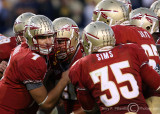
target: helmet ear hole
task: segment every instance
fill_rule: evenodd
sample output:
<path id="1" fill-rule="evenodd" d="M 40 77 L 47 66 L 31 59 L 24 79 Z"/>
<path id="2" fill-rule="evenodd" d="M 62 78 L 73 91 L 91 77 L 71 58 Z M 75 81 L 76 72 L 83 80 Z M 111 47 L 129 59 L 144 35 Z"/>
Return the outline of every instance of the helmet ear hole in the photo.
<path id="1" fill-rule="evenodd" d="M 105 22 L 109 23 L 111 21 L 108 20 Z"/>
<path id="2" fill-rule="evenodd" d="M 150 26 L 148 26 L 147 25 L 146 30 L 150 30 Z"/>
<path id="3" fill-rule="evenodd" d="M 90 47 L 90 43 L 88 43 L 88 47 Z"/>
<path id="4" fill-rule="evenodd" d="M 146 30 L 150 30 L 152 27 L 152 25 L 149 26 L 148 27 L 147 25 Z"/>

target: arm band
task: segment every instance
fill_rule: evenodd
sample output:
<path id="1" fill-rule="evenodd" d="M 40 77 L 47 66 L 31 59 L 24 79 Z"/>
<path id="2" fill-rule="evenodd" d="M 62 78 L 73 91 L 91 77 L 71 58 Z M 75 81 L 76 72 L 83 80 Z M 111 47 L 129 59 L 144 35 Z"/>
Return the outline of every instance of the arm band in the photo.
<path id="1" fill-rule="evenodd" d="M 44 101 L 38 104 L 39 106 L 44 104 L 48 98 L 48 95 L 44 100 Z"/>

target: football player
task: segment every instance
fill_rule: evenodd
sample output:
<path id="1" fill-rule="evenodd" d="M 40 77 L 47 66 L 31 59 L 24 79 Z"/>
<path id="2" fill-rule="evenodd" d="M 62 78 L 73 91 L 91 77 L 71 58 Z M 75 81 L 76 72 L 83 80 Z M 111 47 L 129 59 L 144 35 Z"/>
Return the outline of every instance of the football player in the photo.
<path id="1" fill-rule="evenodd" d="M 116 45 L 118 45 L 124 43 L 136 43 L 144 49 L 149 58 L 149 62 L 153 69 L 154 68 L 158 73 L 159 71 L 159 66 L 160 62 L 159 59 L 159 55 L 157 51 L 156 45 L 152 36 L 149 32 L 151 32 L 151 33 L 156 31 L 158 27 L 156 15 L 150 10 L 146 8 L 139 8 L 141 12 L 136 15 L 134 19 L 132 18 L 131 20 L 131 13 L 130 16 L 130 20 L 128 21 L 136 22 L 138 22 L 136 23 L 142 26 L 140 27 L 139 27 L 133 26 L 137 24 L 132 25 L 129 24 L 129 26 L 117 25 L 112 26 L 112 28 L 115 34 L 116 41 Z M 153 93 L 152 94 L 148 94 L 148 92 L 147 93 L 145 97 L 148 98 L 148 97 L 153 95 L 154 96 L 159 94 L 147 88 L 150 92 L 149 93 Z M 116 16 L 118 16 L 122 13 L 120 12 L 118 12 L 117 15 L 112 15 L 113 16 L 116 18 Z M 133 10 L 130 12 L 134 14 L 135 10 Z M 107 19 L 105 20 L 100 20 L 106 22 L 107 20 Z M 111 16 L 109 15 L 105 14 L 107 15 L 105 16 Z M 108 10 L 107 8 L 104 10 Z M 144 29 L 142 28 L 141 27 L 144 27 Z M 151 102 L 154 103 L 154 101 Z M 155 102 L 156 104 L 158 103 L 156 102 Z M 156 106 L 159 107 L 159 105 Z M 144 10 L 146 9 L 147 11 Z M 157 101 L 159 100 L 154 100 Z M 150 103 L 149 105 L 151 106 Z M 132 22 L 128 22 L 130 23 Z M 112 25 L 111 23 L 110 25 Z M 145 30 L 146 29 L 148 30 Z"/>
<path id="2" fill-rule="evenodd" d="M 56 104 L 60 96 L 62 91 L 69 81 L 68 77 L 62 77 L 57 86 L 48 93 L 46 89 L 43 84 L 44 77 L 47 69 L 47 64 L 45 59 L 44 56 L 49 54 L 52 50 L 55 31 L 54 32 L 52 21 L 48 18 L 46 16 L 40 15 L 35 15 L 30 18 L 27 23 L 26 28 L 24 32 L 24 35 L 28 42 L 24 42 L 17 46 L 11 54 L 10 60 L 2 78 L 0 82 L 0 112 L 4 114 L 24 114 L 24 111 L 29 107 L 36 101 L 37 104 L 42 108 L 47 110 L 53 108 Z"/>
<path id="3" fill-rule="evenodd" d="M 82 57 L 83 57 L 83 49 L 82 45 L 80 41 L 80 37 L 78 25 L 71 19 L 67 17 L 62 17 L 55 19 L 53 22 L 54 28 L 56 31 L 57 35 L 55 39 L 54 45 L 55 57 L 55 61 L 52 67 L 54 76 L 54 78 L 58 78 L 56 80 L 60 78 L 61 77 L 61 73 L 66 70 L 77 60 Z M 62 97 L 66 114 L 75 113 L 79 113 L 83 114 L 84 113 L 78 101 L 76 96 L 76 92 L 74 87 L 72 84 L 68 84 L 64 90 L 62 94 Z"/>
<path id="4" fill-rule="evenodd" d="M 25 26 L 24 28 L 25 24 L 29 18 L 35 15 L 35 14 L 29 12 L 25 12 L 27 13 L 24 13 L 17 17 L 17 18 L 14 23 L 13 27 L 13 31 L 15 35 L 14 37 L 6 37 L 1 35 L 1 39 L 2 37 L 4 38 L 0 40 L 0 78 L 2 77 L 3 73 L 6 68 L 8 60 L 9 60 L 10 54 L 13 48 L 14 48 L 19 44 L 24 41 L 25 41 L 25 38 L 23 36 L 23 32 L 25 28 Z"/>
<path id="5" fill-rule="evenodd" d="M 156 16 L 154 16 L 149 13 L 147 13 L 148 10 L 144 12 L 147 12 L 145 13 L 142 12 L 147 8 L 141 8 L 141 13 L 138 13 L 137 18 L 136 15 L 132 18 L 130 24 L 132 24 L 133 22 L 133 25 L 128 26 L 124 26 L 120 25 L 112 26 L 112 28 L 115 34 L 116 40 L 116 45 L 123 43 L 136 43 L 144 49 L 146 53 L 149 58 L 149 65 L 159 73 L 159 64 L 160 66 L 159 56 L 154 39 L 150 33 L 156 32 L 155 31 L 157 27 L 156 21 L 157 22 Z M 156 92 L 152 89 L 148 87 L 145 86 L 147 85 L 143 85 L 144 89 L 144 94 L 148 105 L 152 113 L 156 113 L 160 111 L 158 107 L 160 106 L 159 103 L 159 93 Z M 138 21 L 142 23 L 140 27 L 135 23 L 137 21 L 138 24 Z M 147 23 L 145 25 L 145 22 L 149 22 Z M 145 27 L 147 29 L 144 29 Z M 137 26 L 132 26 L 135 25 Z M 123 32 L 126 31 L 128 32 Z M 144 24 L 143 22 L 144 20 Z M 144 28 L 142 28 L 143 26 Z M 134 10 L 133 11 L 134 13 Z M 131 13 L 132 15 L 132 12 Z M 134 18 L 136 19 L 133 19 Z M 139 24 L 140 26 L 140 23 Z"/>
<path id="6" fill-rule="evenodd" d="M 75 62 L 69 70 L 69 77 L 74 86 L 76 86 L 77 90 L 78 98 L 84 110 L 89 111 L 93 109 L 95 102 L 97 103 L 101 111 L 101 114 L 123 114 L 132 112 L 142 114 L 151 114 L 150 110 L 149 110 L 144 98 L 142 91 L 142 80 L 146 83 L 151 87 L 160 92 L 160 78 L 157 72 L 151 68 L 148 64 L 148 58 L 144 51 L 141 47 L 136 44 L 124 44 L 115 46 L 115 40 L 114 33 L 108 25 L 103 22 L 97 22 L 93 22 L 86 26 L 83 33 L 82 37 L 84 48 L 88 55 L 82 58 Z"/>
<path id="7" fill-rule="evenodd" d="M 156 16 L 153 12 L 146 8 L 138 8 L 136 12 L 136 10 L 133 10 L 130 14 L 130 26 L 125 26 L 117 25 L 112 27 L 113 30 L 115 34 L 116 40 L 116 45 L 123 43 L 136 43 L 142 47 L 145 51 L 149 58 L 149 65 L 159 73 L 160 68 L 159 67 L 160 63 L 159 59 L 159 55 L 157 49 L 154 39 L 150 33 L 153 33 L 157 31 L 158 29 L 158 20 Z M 160 106 L 159 103 L 159 93 L 156 92 L 152 89 L 148 87 L 145 86 L 147 85 L 143 85 L 144 89 L 144 94 L 148 105 L 152 113 L 156 113 L 160 111 L 158 107 Z M 128 32 L 123 32 L 126 31 Z M 134 26 L 135 25 L 137 26 Z"/>
<path id="8" fill-rule="evenodd" d="M 132 13 L 136 12 L 133 10 L 130 15 L 130 26 L 126 26 L 118 25 L 112 27 L 113 30 L 115 34 L 116 41 L 116 45 L 123 43 L 136 43 L 144 49 L 146 53 L 149 58 L 149 65 L 159 73 L 159 64 L 160 66 L 159 56 L 154 39 L 150 33 L 154 33 L 158 28 L 157 20 L 156 15 L 146 8 L 139 8 L 140 11 L 137 15 L 136 13 L 133 17 Z M 159 103 L 159 93 L 155 92 L 152 88 L 147 87 L 146 85 L 143 85 L 144 94 L 148 105 L 152 113 L 156 113 L 160 111 L 158 107 L 160 106 Z M 123 31 L 128 31 L 126 32 Z M 146 9 L 146 11 L 144 10 Z M 131 18 L 132 16 L 132 20 Z M 137 26 L 134 26 L 135 25 Z"/>

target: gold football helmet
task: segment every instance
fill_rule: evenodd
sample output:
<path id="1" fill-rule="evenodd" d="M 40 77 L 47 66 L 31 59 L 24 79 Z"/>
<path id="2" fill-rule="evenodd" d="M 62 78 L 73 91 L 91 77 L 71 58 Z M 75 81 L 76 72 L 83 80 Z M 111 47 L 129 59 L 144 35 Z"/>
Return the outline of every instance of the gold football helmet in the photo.
<path id="1" fill-rule="evenodd" d="M 86 55 L 90 54 L 94 52 L 96 52 L 107 51 L 102 49 L 106 48 L 106 46 L 111 47 L 115 46 L 115 38 L 114 33 L 110 26 L 104 23 L 105 22 L 98 21 L 94 21 L 96 22 L 92 22 L 85 27 L 82 35 L 82 41 Z"/>
<path id="2" fill-rule="evenodd" d="M 37 15 L 33 16 L 30 18 L 25 26 L 25 28 L 24 35 L 27 40 L 27 42 L 31 50 L 33 50 L 37 51 L 42 54 L 46 55 L 50 53 L 52 50 L 52 46 L 45 46 L 49 49 L 42 49 L 38 43 L 37 40 L 38 36 L 54 36 L 55 34 L 55 33 L 52 22 L 49 18 L 43 15 Z M 54 41 L 51 43 L 54 44 Z"/>
<path id="3" fill-rule="evenodd" d="M 160 17 L 160 1 L 158 0 L 153 3 L 152 4 L 150 7 L 151 10 L 159 17 Z"/>
<path id="4" fill-rule="evenodd" d="M 160 30 L 160 1 L 158 0 L 156 1 L 155 2 L 151 4 L 150 9 L 157 15 L 159 22 L 159 30 Z M 159 32 L 159 31 L 158 31 L 158 32 Z"/>
<path id="5" fill-rule="evenodd" d="M 76 49 L 78 45 L 80 37 L 78 25 L 71 19 L 67 17 L 62 17 L 55 19 L 53 22 L 54 29 L 56 30 L 57 36 L 55 39 L 54 47 L 55 49 L 56 54 L 58 59 L 65 60 L 63 59 L 67 60 L 69 55 L 70 55 L 75 52 Z"/>
<path id="6" fill-rule="evenodd" d="M 27 13 L 24 13 L 17 17 L 17 18 L 14 23 L 13 27 L 13 31 L 14 33 L 17 38 L 16 38 L 18 45 L 21 41 L 22 43 L 24 28 L 25 30 L 25 25 L 29 18 L 35 15 L 36 14 L 34 14 L 30 12 L 25 12 Z"/>
<path id="7" fill-rule="evenodd" d="M 138 8 L 134 10 L 132 10 L 129 16 L 130 23 L 131 25 L 135 25 L 139 27 L 141 27 L 145 29 L 152 34 L 153 33 L 158 31 L 159 29 L 158 19 L 155 13 L 150 9 L 141 7 L 142 8 Z"/>
<path id="8" fill-rule="evenodd" d="M 132 5 L 130 0 L 117 0 L 123 2 L 126 6 L 129 12 L 130 13 L 132 9 Z"/>
<path id="9" fill-rule="evenodd" d="M 129 16 L 129 10 L 128 12 L 126 5 L 125 7 L 124 3 L 121 2 L 116 0 L 103 0 L 97 4 L 93 12 L 92 21 L 102 21 L 109 25 L 109 26 L 114 25 L 118 25 L 127 20 L 128 20 Z"/>

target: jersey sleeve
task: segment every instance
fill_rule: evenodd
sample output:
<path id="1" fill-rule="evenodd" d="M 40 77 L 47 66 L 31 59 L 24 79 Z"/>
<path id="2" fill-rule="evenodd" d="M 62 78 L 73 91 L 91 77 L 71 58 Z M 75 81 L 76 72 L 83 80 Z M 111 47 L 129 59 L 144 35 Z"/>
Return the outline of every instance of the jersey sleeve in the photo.
<path id="1" fill-rule="evenodd" d="M 75 62 L 74 63 L 70 68 L 69 73 L 69 77 L 71 81 L 72 84 L 77 87 L 84 88 L 82 84 L 82 78 L 84 77 L 83 74 L 83 70 L 84 70 L 82 66 L 82 61 L 83 63 L 82 59 L 79 59 Z"/>
<path id="2" fill-rule="evenodd" d="M 77 96 L 78 100 L 80 103 L 83 109 L 88 112 L 88 111 L 92 111 L 95 106 L 95 102 L 93 97 L 91 95 L 88 90 L 83 88 L 84 89 L 80 88 L 77 88 Z"/>
<path id="3" fill-rule="evenodd" d="M 146 64 L 142 66 L 140 70 L 141 77 L 142 79 L 147 85 L 155 90 L 158 90 L 156 91 L 160 90 L 160 77 L 158 73 L 152 68 L 147 64 Z"/>
<path id="4" fill-rule="evenodd" d="M 46 72 L 47 68 L 47 66 L 45 62 L 45 59 L 40 56 L 37 54 L 34 55 L 36 56 L 30 56 L 25 59 L 24 62 L 19 65 L 20 70 L 19 68 L 20 74 L 23 76 L 20 76 L 20 80 L 25 84 L 34 83 L 38 83 L 43 82 L 44 76 Z"/>
<path id="5" fill-rule="evenodd" d="M 71 67 L 69 71 L 69 77 L 71 81 L 71 83 L 75 86 L 77 86 L 79 82 L 79 80 L 81 73 L 80 75 L 81 69 L 81 67 L 80 60 L 77 60 Z"/>
<path id="6" fill-rule="evenodd" d="M 82 74 L 83 76 L 82 70 L 82 66 L 81 61 L 82 63 L 81 59 L 77 61 L 71 66 L 69 74 L 69 78 L 70 78 L 72 84 L 76 87 L 77 93 L 77 97 L 82 107 L 85 111 L 90 111 L 94 108 L 95 102 L 93 98 L 89 92 L 83 85 L 81 81 L 82 76 L 83 78 Z"/>

